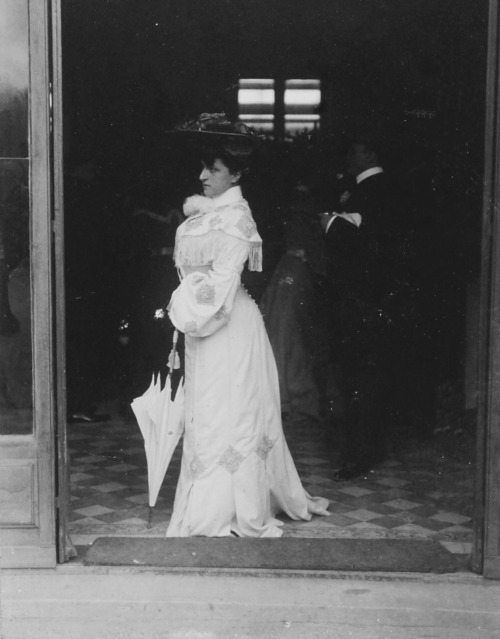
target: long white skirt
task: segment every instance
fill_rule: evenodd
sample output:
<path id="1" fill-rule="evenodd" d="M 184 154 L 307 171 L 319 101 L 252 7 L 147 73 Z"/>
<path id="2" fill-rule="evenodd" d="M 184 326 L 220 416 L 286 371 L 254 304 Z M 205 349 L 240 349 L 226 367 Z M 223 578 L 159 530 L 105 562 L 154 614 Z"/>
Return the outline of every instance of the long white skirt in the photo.
<path id="1" fill-rule="evenodd" d="M 185 336 L 185 371 L 186 415 L 181 468 L 171 520 L 167 530 L 167 537 L 208 536 L 227 536 L 234 533 L 240 536 L 259 537 L 280 537 L 282 523 L 273 516 L 282 512 L 294 519 L 310 520 L 312 514 L 327 515 L 328 500 L 310 497 L 303 488 L 284 437 L 281 420 L 278 377 L 275 361 L 259 309 L 241 286 L 236 295 L 229 323 L 210 336 L 201 338 Z"/>

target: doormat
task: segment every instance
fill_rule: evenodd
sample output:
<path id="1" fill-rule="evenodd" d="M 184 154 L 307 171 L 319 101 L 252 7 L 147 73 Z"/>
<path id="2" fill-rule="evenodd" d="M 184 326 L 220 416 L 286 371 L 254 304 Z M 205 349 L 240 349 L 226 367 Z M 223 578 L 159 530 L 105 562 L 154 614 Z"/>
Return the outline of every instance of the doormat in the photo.
<path id="1" fill-rule="evenodd" d="M 143 566 L 177 568 L 267 569 L 295 570 L 448 573 L 464 570 L 464 556 L 455 556 L 434 540 L 342 539 L 281 538 L 275 539 L 233 538 L 172 538 L 100 537 L 88 549 L 83 559 L 84 565 L 127 566 Z"/>

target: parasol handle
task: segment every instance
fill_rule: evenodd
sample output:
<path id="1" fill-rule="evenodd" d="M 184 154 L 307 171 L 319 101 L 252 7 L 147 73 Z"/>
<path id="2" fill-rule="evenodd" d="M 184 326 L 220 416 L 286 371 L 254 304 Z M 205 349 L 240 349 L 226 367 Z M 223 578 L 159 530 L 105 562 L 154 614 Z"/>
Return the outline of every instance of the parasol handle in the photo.
<path id="1" fill-rule="evenodd" d="M 175 365 L 177 352 L 177 344 L 179 335 L 179 331 L 175 328 L 173 335 L 171 352 L 169 356 L 169 364 L 172 364 L 169 366 L 168 377 L 171 378 L 173 370 L 175 369 Z"/>

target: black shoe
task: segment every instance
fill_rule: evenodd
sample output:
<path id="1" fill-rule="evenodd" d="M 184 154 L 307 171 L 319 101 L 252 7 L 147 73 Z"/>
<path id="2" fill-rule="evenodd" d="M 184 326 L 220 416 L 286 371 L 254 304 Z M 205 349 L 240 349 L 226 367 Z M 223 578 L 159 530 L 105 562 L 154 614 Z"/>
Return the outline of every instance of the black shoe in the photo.
<path id="1" fill-rule="evenodd" d="M 341 482 L 348 481 L 355 478 L 365 474 L 368 470 L 356 465 L 345 465 L 333 475 L 333 480 L 337 482 Z"/>

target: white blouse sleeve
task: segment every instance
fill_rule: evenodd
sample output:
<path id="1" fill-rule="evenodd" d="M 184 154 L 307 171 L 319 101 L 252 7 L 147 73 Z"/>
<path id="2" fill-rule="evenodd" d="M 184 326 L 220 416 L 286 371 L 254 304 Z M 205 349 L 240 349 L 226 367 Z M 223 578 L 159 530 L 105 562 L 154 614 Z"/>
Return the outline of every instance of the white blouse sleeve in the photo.
<path id="1" fill-rule="evenodd" d="M 241 272 L 248 257 L 250 247 L 249 243 L 241 239 L 227 235 L 219 230 L 217 234 L 217 246 L 216 257 L 210 266 L 191 273 L 185 277 L 172 295 L 168 308 L 169 317 L 174 325 L 179 331 L 198 337 L 204 337 L 212 334 L 229 321 L 235 295 L 240 283 Z"/>

